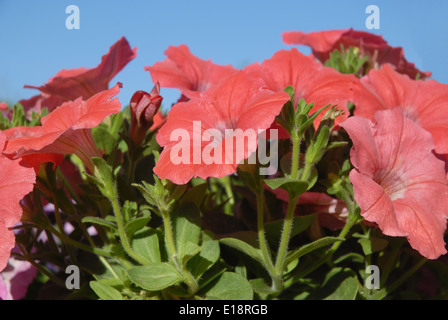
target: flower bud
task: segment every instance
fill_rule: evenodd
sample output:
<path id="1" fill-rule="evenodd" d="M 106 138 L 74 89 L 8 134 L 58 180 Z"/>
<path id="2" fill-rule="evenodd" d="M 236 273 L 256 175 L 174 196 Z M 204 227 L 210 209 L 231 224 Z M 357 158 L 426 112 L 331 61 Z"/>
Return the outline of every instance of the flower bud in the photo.
<path id="1" fill-rule="evenodd" d="M 161 105 L 163 98 L 159 95 L 160 91 L 160 84 L 157 82 L 152 90 L 149 94 L 144 91 L 136 91 L 132 97 L 130 102 L 131 116 L 130 136 L 134 144 L 137 146 L 141 145 L 147 133 L 153 124 L 153 119 Z"/>

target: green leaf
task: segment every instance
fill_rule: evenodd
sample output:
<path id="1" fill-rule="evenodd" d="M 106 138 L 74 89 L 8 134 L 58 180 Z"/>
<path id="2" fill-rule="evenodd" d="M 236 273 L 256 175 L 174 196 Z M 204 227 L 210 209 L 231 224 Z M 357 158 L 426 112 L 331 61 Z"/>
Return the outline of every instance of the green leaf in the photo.
<path id="1" fill-rule="evenodd" d="M 288 86 L 284 89 L 285 93 L 286 91 L 290 97 L 290 100 L 293 101 L 294 99 L 294 87 L 292 86 Z"/>
<path id="2" fill-rule="evenodd" d="M 135 267 L 128 270 L 128 275 L 131 281 L 138 286 L 146 290 L 151 291 L 159 291 L 176 284 L 182 281 L 183 279 L 182 275 L 180 274 L 174 266 L 168 263 L 164 263 L 160 262 L 144 266 Z"/>
<path id="3" fill-rule="evenodd" d="M 305 245 L 298 249 L 290 252 L 287 257 L 286 262 L 286 263 L 290 263 L 292 260 L 297 259 L 311 252 L 321 248 L 339 241 L 343 241 L 345 240 L 344 238 L 330 237 L 324 237 L 313 242 Z"/>
<path id="4" fill-rule="evenodd" d="M 365 293 L 364 296 L 367 300 L 381 300 L 385 297 L 386 297 L 388 293 L 387 294 L 387 289 L 380 289 L 382 290 L 378 290 L 372 294 L 369 294 L 371 295 Z M 414 297 L 411 299 L 405 299 L 408 300 L 417 300 L 414 295 Z M 413 294 L 415 294 L 414 292 Z"/>
<path id="5" fill-rule="evenodd" d="M 102 218 L 87 216 L 89 217 L 84 217 L 81 221 L 84 223 L 90 223 L 100 225 L 107 228 L 114 230 L 118 229 L 116 223 L 102 219 Z"/>
<path id="6" fill-rule="evenodd" d="M 335 268 L 328 274 L 326 279 L 324 280 L 323 287 L 327 291 L 333 291 L 327 296 L 322 300 L 355 300 L 356 297 L 361 286 L 355 273 L 351 270 L 347 268 Z"/>
<path id="7" fill-rule="evenodd" d="M 335 142 L 331 142 L 326 148 L 326 151 L 336 148 L 341 147 L 348 145 L 348 142 L 344 141 L 333 141 Z"/>
<path id="8" fill-rule="evenodd" d="M 200 215 L 199 211 L 195 205 L 190 203 L 190 204 L 180 207 L 172 213 L 173 229 L 179 254 L 181 258 L 186 254 L 190 253 L 188 247 L 190 242 L 196 245 L 199 244 L 201 232 L 200 221 Z"/>
<path id="9" fill-rule="evenodd" d="M 224 272 L 219 278 L 206 287 L 209 288 L 205 293 L 205 297 L 210 300 L 253 300 L 253 292 L 252 288 L 250 284 L 246 279 L 239 275 L 235 273 L 231 272 Z"/>
<path id="10" fill-rule="evenodd" d="M 312 166 L 311 170 L 309 170 L 308 176 L 304 178 L 309 184 L 307 190 L 310 190 L 315 184 L 318 180 L 318 172 L 315 166 Z M 304 171 L 304 168 L 300 168 L 298 171 L 298 176 L 302 176 Z"/>
<path id="11" fill-rule="evenodd" d="M 328 126 L 324 125 L 319 130 L 317 134 L 317 137 L 312 142 L 308 148 L 305 159 L 307 163 L 314 164 L 318 162 L 322 157 L 325 151 L 325 147 L 327 146 L 330 134 L 330 130 Z"/>
<path id="12" fill-rule="evenodd" d="M 123 300 L 123 297 L 120 292 L 111 286 L 103 282 L 97 281 L 93 281 L 89 282 L 91 289 L 97 294 L 97 296 L 102 300 Z"/>
<path id="13" fill-rule="evenodd" d="M 309 185 L 308 182 L 299 180 L 294 180 L 289 178 L 283 177 L 285 178 L 279 178 L 269 179 L 265 180 L 265 183 L 271 188 L 275 190 L 275 189 L 280 188 L 287 191 L 292 197 L 295 197 L 300 195 L 307 191 Z"/>
<path id="14" fill-rule="evenodd" d="M 352 276 L 342 281 L 337 289 L 329 296 L 324 299 L 326 300 L 355 300 L 360 285 L 358 279 L 354 276 Z"/>
<path id="15" fill-rule="evenodd" d="M 169 190 L 170 196 L 166 203 L 168 203 L 171 201 L 175 201 L 179 199 L 184 193 L 186 191 L 187 187 L 186 185 L 177 185 L 169 181 L 168 181 L 165 187 L 165 188 Z"/>
<path id="16" fill-rule="evenodd" d="M 117 143 L 118 142 L 116 138 L 106 129 L 104 127 L 98 126 L 99 127 L 92 128 L 92 136 L 95 143 L 98 148 L 103 149 L 104 149 L 105 153 L 108 154 L 113 150 Z"/>
<path id="17" fill-rule="evenodd" d="M 356 273 L 350 268 L 334 267 L 326 274 L 324 279 L 319 287 L 317 287 L 310 298 L 314 300 L 352 300 L 356 299 L 359 291 L 362 287 L 358 280 Z"/>
<path id="18" fill-rule="evenodd" d="M 191 242 L 188 242 L 183 246 L 183 250 L 181 256 L 181 261 L 183 265 L 187 265 L 185 264 L 193 257 L 201 251 L 201 247 L 198 245 Z"/>
<path id="19" fill-rule="evenodd" d="M 191 188 L 186 191 L 180 200 L 180 201 L 179 205 L 182 206 L 191 202 L 192 202 L 199 208 L 200 208 L 203 201 L 207 193 L 206 194 L 207 188 L 207 183 L 202 183 L 198 185 Z"/>
<path id="20" fill-rule="evenodd" d="M 114 173 L 111 166 L 102 158 L 98 157 L 92 157 L 92 161 L 95 166 L 95 170 L 94 172 L 95 178 L 101 183 L 97 183 L 100 190 L 103 194 L 105 196 L 109 199 L 115 198 L 116 186 L 116 181 Z"/>
<path id="21" fill-rule="evenodd" d="M 219 242 L 215 240 L 210 240 L 212 241 L 207 241 L 202 244 L 202 248 L 200 252 L 189 260 L 187 266 L 190 271 L 195 278 L 201 277 L 211 266 L 217 262 L 220 256 L 220 251 Z"/>
<path id="22" fill-rule="evenodd" d="M 147 225 L 151 218 L 149 217 L 140 217 L 142 218 L 137 218 L 129 221 L 125 226 L 125 231 L 129 238 L 132 238 L 133 234 L 138 231 L 145 227 Z"/>
<path id="23" fill-rule="evenodd" d="M 255 248 L 247 243 L 237 239 L 233 238 L 223 238 L 218 241 L 224 245 L 228 246 L 241 252 L 264 265 L 263 259 L 261 254 L 261 250 Z"/>
<path id="24" fill-rule="evenodd" d="M 276 293 L 275 292 L 270 285 L 267 284 L 265 280 L 261 278 L 257 278 L 249 281 L 253 289 L 253 291 L 261 295 L 268 295 L 274 293 Z"/>
<path id="25" fill-rule="evenodd" d="M 370 240 L 371 239 L 361 238 L 363 239 L 359 239 L 358 241 L 361 245 L 363 251 L 365 255 L 371 255 L 373 251 L 372 250 L 372 244 Z"/>
<path id="26" fill-rule="evenodd" d="M 131 184 L 135 187 L 140 191 L 147 202 L 150 205 L 157 208 L 158 207 L 158 203 L 156 198 L 154 197 L 154 193 L 152 189 L 154 188 L 153 186 L 149 185 L 146 187 L 142 185 L 136 184 Z"/>
<path id="27" fill-rule="evenodd" d="M 131 242 L 131 247 L 137 254 L 148 262 L 148 264 L 152 264 L 161 262 L 161 257 L 159 243 L 159 238 L 157 232 L 153 229 L 146 227 L 136 232 L 133 236 Z"/>

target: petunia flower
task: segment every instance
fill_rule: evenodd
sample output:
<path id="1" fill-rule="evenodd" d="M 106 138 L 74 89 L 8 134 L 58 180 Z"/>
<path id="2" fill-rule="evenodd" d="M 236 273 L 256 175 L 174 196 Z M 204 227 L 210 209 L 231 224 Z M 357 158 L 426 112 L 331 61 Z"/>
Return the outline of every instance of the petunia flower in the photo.
<path id="1" fill-rule="evenodd" d="M 148 131 L 154 124 L 154 118 L 160 108 L 163 98 L 159 95 L 160 91 L 160 86 L 157 82 L 150 93 L 143 91 L 136 91 L 133 95 L 130 102 L 131 123 L 130 128 L 130 136 L 134 144 L 137 146 L 141 145 Z"/>
<path id="2" fill-rule="evenodd" d="M 136 52 L 137 48 L 132 49 L 124 36 L 112 46 L 107 54 L 102 57 L 101 62 L 97 67 L 91 68 L 86 68 L 82 67 L 77 69 L 62 70 L 50 79 L 47 84 L 40 86 L 34 86 L 26 85 L 25 88 L 32 88 L 40 90 L 41 94 L 26 100 L 19 101 L 23 106 L 26 111 L 34 111 L 39 112 L 43 107 L 47 107 L 51 111 L 64 102 L 74 100 L 80 97 L 85 101 L 100 92 L 109 89 L 109 82 L 132 60 L 137 56 Z"/>
<path id="3" fill-rule="evenodd" d="M 208 89 L 212 86 L 218 83 L 224 78 L 239 70 L 230 65 L 219 65 L 214 63 L 210 60 L 204 60 L 198 57 L 194 56 L 186 45 L 180 45 L 178 46 L 171 46 L 164 52 L 167 57 L 164 61 L 157 62 L 152 66 L 145 67 L 145 70 L 149 71 L 151 75 L 154 84 L 159 82 L 161 87 L 172 88 L 179 89 L 185 97 L 180 99 L 186 100 L 184 98 L 190 99 L 199 95 L 199 93 Z"/>
<path id="4" fill-rule="evenodd" d="M 345 224 L 348 214 L 348 209 L 346 205 L 342 200 L 334 198 L 324 193 L 318 192 L 306 192 L 300 196 L 296 208 L 296 214 L 301 215 L 316 214 L 320 225 L 332 230 L 341 229 Z M 286 213 L 289 197 L 287 191 L 279 188 L 274 190 L 266 186 L 266 188 L 273 193 L 276 197 L 278 199 L 285 202 L 285 207 L 284 212 Z"/>
<path id="5" fill-rule="evenodd" d="M 257 148 L 258 134 L 268 129 L 289 98 L 286 92 L 273 92 L 265 88 L 265 83 L 260 79 L 253 79 L 242 70 L 225 79 L 219 84 L 202 93 L 199 97 L 174 105 L 169 112 L 167 121 L 159 131 L 156 137 L 158 143 L 164 148 L 153 171 L 162 179 L 168 179 L 177 184 L 184 184 L 194 177 L 206 178 L 211 177 L 219 178 L 236 172 L 237 167 L 240 161 L 249 157 Z M 244 147 L 237 141 L 244 141 Z"/>
<path id="6" fill-rule="evenodd" d="M 405 57 L 403 48 L 390 46 L 381 36 L 366 32 L 354 30 L 352 28 L 341 30 L 334 30 L 306 33 L 298 31 L 283 32 L 283 41 L 287 44 L 293 44 L 306 45 L 311 47 L 314 56 L 323 63 L 329 59 L 330 53 L 337 49 L 340 50 L 342 45 L 347 49 L 351 46 L 359 49 L 361 55 L 368 55 L 370 66 L 376 69 L 382 65 L 387 63 L 391 65 L 397 72 L 408 75 L 414 80 L 419 74 L 421 78 L 426 78 L 431 76 L 431 72 L 423 72 L 416 68 L 414 64 L 407 61 Z"/>
<path id="7" fill-rule="evenodd" d="M 28 286 L 32 283 L 38 271 L 27 261 L 22 261 L 12 257 L 9 260 L 8 266 L 0 274 L 0 300 L 19 300 L 25 297 L 28 290 Z"/>
<path id="8" fill-rule="evenodd" d="M 388 65 L 384 65 L 380 70 L 371 70 L 368 75 L 361 78 L 360 82 L 355 84 L 354 94 L 355 114 L 373 120 L 373 116 L 377 110 L 389 109 L 397 107 L 401 107 L 405 115 L 417 123 L 432 134 L 434 140 L 436 152 L 442 154 L 448 153 L 448 85 L 440 83 L 433 79 L 425 80 L 412 80 L 408 76 L 399 74 Z"/>
<path id="9" fill-rule="evenodd" d="M 165 114 L 159 109 L 157 113 L 154 115 L 153 122 L 152 126 L 150 127 L 150 131 L 154 131 L 158 129 L 163 126 L 166 121 L 167 118 Z"/>
<path id="10" fill-rule="evenodd" d="M 303 98 L 308 103 L 316 103 L 310 113 L 311 114 L 329 104 L 339 106 L 337 107 L 345 113 L 336 119 L 336 124 L 344 120 L 348 117 L 347 103 L 353 100 L 353 88 L 354 84 L 357 80 L 354 75 L 341 74 L 332 68 L 323 66 L 311 56 L 307 56 L 298 51 L 295 47 L 290 50 L 282 50 L 278 51 L 269 59 L 265 60 L 262 64 L 256 63 L 247 66 L 244 70 L 254 77 L 263 79 L 267 83 L 267 88 L 277 92 L 283 91 L 288 86 L 294 87 L 294 105 L 296 106 L 299 100 Z M 323 115 L 321 114 L 316 120 L 316 124 L 318 124 Z"/>
<path id="11" fill-rule="evenodd" d="M 12 160 L 2 154 L 0 154 L 0 216 L 0 272 L 6 267 L 11 251 L 15 245 L 15 236 L 11 228 L 20 221 L 22 214 L 22 209 L 19 203 L 25 195 L 32 191 L 36 179 L 36 175 L 33 168 L 24 167 L 20 164 L 21 159 Z M 0 150 L 3 150 L 6 143 L 6 135 L 0 131 Z"/>
<path id="12" fill-rule="evenodd" d="M 4 153 L 20 157 L 40 153 L 76 154 L 84 163 L 89 170 L 93 170 L 93 165 L 91 161 L 92 156 L 102 156 L 102 151 L 96 147 L 92 137 L 90 129 L 100 124 L 104 118 L 112 114 L 120 112 L 121 105 L 117 98 L 112 98 L 119 93 L 121 84 L 117 84 L 112 88 L 95 95 L 86 101 L 83 101 L 81 97 L 73 101 L 64 103 L 49 114 L 41 119 L 42 126 L 30 127 L 14 127 L 4 131 L 8 139 L 8 143 Z"/>
<path id="13" fill-rule="evenodd" d="M 368 221 L 376 223 L 384 234 L 391 236 L 406 236 L 411 246 L 427 258 L 435 259 L 447 252 L 445 248 L 444 235 L 448 213 L 448 188 L 443 161 L 438 159 L 433 152 L 434 146 L 431 134 L 422 128 L 416 123 L 405 116 L 401 108 L 396 108 L 389 110 L 375 112 L 374 121 L 358 116 L 351 117 L 344 122 L 340 124 L 348 133 L 353 143 L 350 159 L 354 167 L 349 177 L 353 185 L 355 199 L 361 209 L 361 215 Z"/>

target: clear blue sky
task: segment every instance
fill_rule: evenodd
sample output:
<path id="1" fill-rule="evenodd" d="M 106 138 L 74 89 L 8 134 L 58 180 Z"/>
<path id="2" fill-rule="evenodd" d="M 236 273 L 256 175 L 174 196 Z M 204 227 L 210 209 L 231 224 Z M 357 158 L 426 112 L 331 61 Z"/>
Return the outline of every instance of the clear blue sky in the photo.
<path id="1" fill-rule="evenodd" d="M 276 50 L 290 47 L 282 43 L 281 32 L 294 30 L 309 31 L 350 28 L 367 31 L 365 24 L 367 16 L 365 10 L 368 5 L 375 4 L 380 8 L 380 29 L 373 32 L 382 35 L 392 46 L 403 46 L 408 60 L 415 63 L 419 69 L 433 71 L 433 78 L 443 83 L 448 83 L 448 0 L 315 0 L 311 1 L 293 0 L 178 0 L 174 1 L 132 0 L 123 1 L 111 0 L 0 0 L 0 101 L 14 102 L 38 94 L 37 90 L 23 88 L 24 84 L 41 85 L 61 69 L 96 66 L 112 44 L 125 35 L 132 47 L 138 46 L 138 55 L 112 82 L 120 81 L 125 85 L 119 97 L 123 105 L 127 104 L 133 92 L 137 90 L 151 90 L 152 84 L 149 72 L 143 71 L 144 67 L 164 59 L 164 50 L 171 45 L 187 44 L 195 55 L 222 64 L 230 64 L 239 67 L 271 57 Z M 81 26 L 80 30 L 69 30 L 65 28 L 66 7 L 72 4 L 79 6 Z M 164 89 L 166 108 L 178 98 L 178 91 Z M 304 47 L 300 47 L 302 52 L 310 52 Z"/>

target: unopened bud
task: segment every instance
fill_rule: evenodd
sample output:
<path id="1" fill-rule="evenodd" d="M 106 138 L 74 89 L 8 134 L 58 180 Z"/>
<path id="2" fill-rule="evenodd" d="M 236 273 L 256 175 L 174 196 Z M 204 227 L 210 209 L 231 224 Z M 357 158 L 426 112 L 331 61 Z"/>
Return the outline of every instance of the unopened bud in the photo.
<path id="1" fill-rule="evenodd" d="M 142 143 L 147 133 L 150 129 L 154 122 L 154 117 L 160 108 L 163 98 L 159 95 L 160 91 L 160 86 L 157 82 L 150 93 L 143 91 L 136 91 L 132 97 L 130 103 L 131 117 L 130 136 L 135 145 L 138 146 Z"/>

